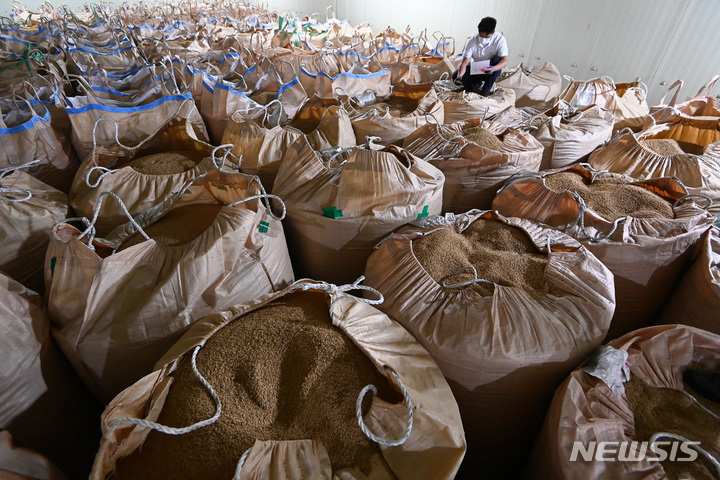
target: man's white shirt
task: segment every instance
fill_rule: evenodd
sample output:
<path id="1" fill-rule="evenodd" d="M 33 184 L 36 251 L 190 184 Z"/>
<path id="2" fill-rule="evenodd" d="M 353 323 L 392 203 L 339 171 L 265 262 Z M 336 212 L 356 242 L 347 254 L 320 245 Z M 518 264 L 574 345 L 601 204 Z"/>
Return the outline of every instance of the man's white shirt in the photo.
<path id="1" fill-rule="evenodd" d="M 503 57 L 508 55 L 508 49 L 506 40 L 503 34 L 499 32 L 495 32 L 492 37 L 486 39 L 476 35 L 470 38 L 467 43 L 463 53 L 464 58 L 470 58 L 474 61 L 489 60 L 496 56 Z"/>

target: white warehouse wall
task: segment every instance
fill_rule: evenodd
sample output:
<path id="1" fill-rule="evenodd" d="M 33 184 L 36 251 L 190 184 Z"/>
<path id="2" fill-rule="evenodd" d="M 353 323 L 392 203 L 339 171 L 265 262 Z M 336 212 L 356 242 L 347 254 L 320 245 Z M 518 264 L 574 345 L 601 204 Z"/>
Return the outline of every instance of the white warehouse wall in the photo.
<path id="1" fill-rule="evenodd" d="M 323 21 L 328 5 L 333 8 L 338 19 L 347 19 L 353 24 L 369 22 L 375 35 L 390 26 L 403 32 L 410 25 L 410 34 L 416 36 L 426 29 L 430 38 L 436 31 L 455 39 L 457 52 L 461 51 L 468 36 L 475 33 L 477 24 L 483 16 L 492 16 L 498 19 L 498 30 L 507 35 L 510 51 L 510 67 L 522 62 L 527 66 L 548 61 L 554 63 L 562 74 L 581 80 L 608 75 L 617 82 L 628 82 L 640 77 L 649 87 L 649 104 L 654 105 L 658 103 L 669 85 L 679 78 L 686 82 L 680 94 L 681 99 L 696 93 L 698 89 L 720 71 L 720 0 L 415 0 L 271 0 L 262 4 L 265 8 L 283 14 L 292 12 L 300 16 L 316 13 L 315 17 Z M 7 15 L 12 7 L 11 0 L 0 0 L 0 14 Z M 24 3 L 31 9 L 40 7 L 42 0 L 29 0 Z M 83 3 L 79 0 L 61 2 L 80 10 Z"/>

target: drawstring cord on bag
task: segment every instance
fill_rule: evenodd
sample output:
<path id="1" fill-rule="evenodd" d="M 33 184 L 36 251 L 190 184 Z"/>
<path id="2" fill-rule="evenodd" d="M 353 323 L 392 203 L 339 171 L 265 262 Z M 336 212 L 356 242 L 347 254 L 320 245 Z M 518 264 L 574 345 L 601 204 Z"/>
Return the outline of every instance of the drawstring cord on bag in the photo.
<path id="1" fill-rule="evenodd" d="M 24 189 L 9 187 L 0 187 L 0 201 L 11 203 L 19 203 L 27 201 L 32 197 L 32 192 L 28 189 Z M 42 162 L 39 160 L 34 160 L 24 164 L 0 169 L 0 179 L 17 170 L 24 168 L 28 168 L 40 165 Z M 24 195 L 23 197 L 17 198 L 9 198 L 10 194 Z"/>
<path id="2" fill-rule="evenodd" d="M 127 425 L 135 425 L 147 428 L 171 435 L 183 435 L 215 423 L 219 419 L 222 409 L 222 405 L 219 397 L 213 388 L 198 370 L 196 362 L 197 352 L 203 347 L 199 344 L 193 351 L 191 358 L 191 367 L 194 374 L 212 398 L 216 405 L 216 409 L 215 414 L 211 417 L 186 427 L 171 427 L 143 419 L 131 417 L 126 417 L 120 418 L 112 422 L 107 429 L 111 432 L 120 426 Z"/>

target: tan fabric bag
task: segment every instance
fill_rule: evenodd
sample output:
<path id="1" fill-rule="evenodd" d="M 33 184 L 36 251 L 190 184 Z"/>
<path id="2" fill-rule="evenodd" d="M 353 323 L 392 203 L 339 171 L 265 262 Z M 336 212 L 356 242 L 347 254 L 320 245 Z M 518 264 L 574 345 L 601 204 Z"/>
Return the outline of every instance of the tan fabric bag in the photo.
<path id="1" fill-rule="evenodd" d="M 8 456 L 7 433 L 1 430 L 8 429 L 18 444 L 36 451 L 54 462 L 67 474 L 75 478 L 87 476 L 100 435 L 98 423 L 103 408 L 89 394 L 50 336 L 49 320 L 41 297 L 5 275 L 0 273 L 0 308 L 3 334 L 0 340 L 0 455 L 0 478 L 4 478 L 4 470 L 13 465 Z M 67 436 L 72 436 L 73 442 L 63 441 Z M 9 469 L 19 474 L 23 471 Z"/>
<path id="2" fill-rule="evenodd" d="M 487 97 L 471 92 L 461 91 L 438 91 L 438 98 L 443 102 L 445 114 L 444 122 L 449 124 L 471 119 L 479 119 L 486 118 L 499 112 L 515 105 L 515 92 L 511 89 L 497 88 L 496 91 Z"/>
<path id="3" fill-rule="evenodd" d="M 26 448 L 18 447 L 14 446 L 12 436 L 10 432 L 4 430 L 0 430 L 0 477 L 4 480 L 67 480 L 67 477 L 49 460 L 36 452 Z"/>
<path id="4" fill-rule="evenodd" d="M 391 82 L 391 72 L 378 63 L 369 62 L 364 66 L 360 61 L 356 61 L 347 69 L 332 77 L 325 72 L 317 72 L 315 82 L 315 93 L 322 98 L 336 98 L 343 96 L 355 97 L 370 91 L 377 97 L 387 97 L 392 93 Z"/>
<path id="5" fill-rule="evenodd" d="M 53 225 L 69 216 L 70 212 L 67 195 L 19 170 L 12 172 L 7 171 L 0 173 L 0 194 L 2 198 L 0 212 L 0 222 L 3 226 L 2 243 L 3 247 L 0 254 L 0 271 L 34 291 L 42 295 L 44 291 L 43 269 L 45 255 L 50 238 L 49 233 Z"/>
<path id="6" fill-rule="evenodd" d="M 305 103 L 297 113 L 294 120 L 287 125 L 301 130 L 307 137 L 314 150 L 322 150 L 330 148 L 344 148 L 356 145 L 355 133 L 348 113 L 339 101 L 324 99 L 316 96 Z"/>
<path id="7" fill-rule="evenodd" d="M 228 174 L 215 170 L 196 180 L 193 186 L 179 188 L 186 195 L 170 195 L 165 202 L 152 208 L 100 239 L 93 239 L 90 227 L 83 232 L 68 223 L 60 223 L 53 228 L 45 266 L 48 308 L 55 338 L 78 372 L 97 397 L 106 401 L 149 372 L 156 361 L 184 332 L 189 325 L 209 313 L 284 287 L 294 280 L 282 225 L 278 218 L 270 214 L 259 198 L 266 197 L 257 178 L 243 174 Z M 184 244 L 170 245 L 151 239 L 108 255 L 133 234 L 142 234 L 136 225 L 147 228 L 175 209 L 199 204 L 216 206 L 219 211 L 208 227 Z M 201 220 L 185 213 L 189 225 Z"/>
<path id="8" fill-rule="evenodd" d="M 134 216 L 148 209 L 179 190 L 184 183 L 216 168 L 216 162 L 220 166 L 220 151 L 214 150 L 212 146 L 196 137 L 191 122 L 181 116 L 177 116 L 150 134 L 139 143 L 131 147 L 120 144 L 101 146 L 97 145 L 81 165 L 75 178 L 70 194 L 70 204 L 77 215 L 91 219 L 99 199 L 103 191 L 112 191 L 123 200 L 124 207 L 116 203 L 108 202 L 101 208 L 95 226 L 96 230 L 101 237 L 119 225 L 128 221 L 124 209 Z M 180 152 L 197 162 L 195 166 L 183 172 L 166 174 L 148 173 L 135 169 L 129 164 L 134 160 L 151 155 L 168 153 L 166 152 Z M 158 162 L 164 161 L 162 157 L 157 157 Z M 109 122 L 99 122 L 98 127 L 102 124 Z"/>
<path id="9" fill-rule="evenodd" d="M 184 112 L 199 139 L 207 141 L 208 137 L 204 122 L 197 109 L 185 107 L 189 103 L 193 103 L 190 92 L 184 94 L 160 96 L 158 99 L 142 105 L 128 105 L 110 106 L 103 104 L 102 100 L 89 97 L 69 97 L 67 110 L 72 126 L 72 144 L 81 162 L 91 153 L 95 145 L 112 145 L 118 143 L 126 145 L 136 145 L 158 130 L 164 124 Z M 111 122 L 96 123 L 101 119 L 113 120 Z"/>
<path id="10" fill-rule="evenodd" d="M 646 116 L 650 110 L 646 101 L 647 93 L 647 86 L 641 81 L 637 80 L 633 82 L 621 83 L 615 83 L 612 78 L 608 77 L 597 78 L 586 81 L 579 81 L 565 75 L 569 83 L 565 89 L 560 93 L 559 98 L 569 104 L 574 108 L 578 108 L 593 105 L 609 110 L 614 115 L 614 130 L 617 131 L 628 127 L 637 132 L 642 127 Z"/>
<path id="11" fill-rule="evenodd" d="M 434 90 L 430 90 L 427 94 L 418 100 L 416 108 L 411 112 L 397 116 L 393 115 L 388 105 L 382 102 L 373 104 L 362 112 L 352 106 L 351 102 L 345 102 L 345 106 L 350 116 L 358 145 L 365 143 L 368 137 L 380 137 L 379 142 L 385 145 L 400 145 L 405 138 L 421 126 L 430 123 L 433 119 L 437 123 L 445 123 L 444 107 Z"/>
<path id="12" fill-rule="evenodd" d="M 648 447 L 644 455 L 626 453 L 632 458 L 626 461 L 584 461 L 582 457 L 570 462 L 573 445 L 578 441 L 585 449 L 593 442 L 611 442 L 608 451 L 619 448 L 618 442 L 632 442 L 635 429 L 634 417 L 627 400 L 622 382 L 613 382 L 616 392 L 600 378 L 582 369 L 576 369 L 558 388 L 533 451 L 526 478 L 541 480 L 553 480 L 637 478 L 659 480 L 668 478 L 663 467 Z M 621 352 L 607 352 L 604 356 L 618 356 L 618 361 L 607 362 L 621 378 L 622 358 L 627 358 L 629 373 L 653 387 L 684 390 L 683 373 L 687 367 L 716 369 L 720 356 L 720 336 L 696 328 L 679 325 L 649 327 L 635 331 L 613 341 L 608 345 Z M 670 445 L 658 445 L 667 455 Z M 686 452 L 680 456 L 687 458 Z M 612 458 L 612 453 L 605 458 Z"/>
<path id="13" fill-rule="evenodd" d="M 374 396 L 368 413 L 361 417 L 371 432 L 388 439 L 407 439 L 395 446 L 380 444 L 379 451 L 368 459 L 368 470 L 352 467 L 332 470 L 325 446 L 318 440 L 304 439 L 286 441 L 258 439 L 247 453 L 238 452 L 232 464 L 240 463 L 240 478 L 260 480 L 302 479 L 392 480 L 440 480 L 453 478 L 465 451 L 463 430 L 457 405 L 447 384 L 436 364 L 424 348 L 400 325 L 366 302 L 344 293 L 352 288 L 302 280 L 281 291 L 203 318 L 158 362 L 158 369 L 119 394 L 109 405 L 103 417 L 104 434 L 90 479 L 103 480 L 115 467 L 117 460 L 142 447 L 150 428 L 130 424 L 120 419 L 141 418 L 154 423 L 165 406 L 168 393 L 173 387 L 171 373 L 195 351 L 203 356 L 203 347 L 211 342 L 213 335 L 234 321 L 242 321 L 244 315 L 276 301 L 299 295 L 313 295 L 325 308 L 330 304 L 330 319 L 374 364 L 398 388 L 407 392 L 407 400 L 394 405 Z M 408 405 L 412 407 L 412 424 L 408 432 Z M 299 371 L 289 364 L 282 369 L 292 369 L 292 377 L 297 378 Z M 301 346 L 303 339 L 294 339 Z M 223 408 L 219 418 L 227 412 Z M 299 388 L 288 384 L 289 389 Z"/>
<path id="14" fill-rule="evenodd" d="M 532 106 L 549 101 L 559 95 L 562 90 L 562 78 L 556 66 L 548 61 L 540 65 L 533 66 L 527 70 L 522 63 L 513 69 L 508 69 L 507 73 L 503 72 L 503 75 L 496 82 L 496 86 L 506 89 L 512 89 L 515 93 L 515 107 L 522 107 Z"/>
<path id="15" fill-rule="evenodd" d="M 696 155 L 689 153 L 680 153 L 668 156 L 650 149 L 644 144 L 645 140 L 676 138 L 688 138 L 681 136 L 685 127 L 681 124 L 663 124 L 651 127 L 639 133 L 635 134 L 628 130 L 621 131 L 608 143 L 591 154 L 588 163 L 594 168 L 627 175 L 637 179 L 646 179 L 668 177 L 675 177 L 684 184 L 690 194 L 703 195 L 710 198 L 713 203 L 708 210 L 715 214 L 720 213 L 720 155 Z M 689 125 L 688 134 L 696 133 L 694 138 L 687 139 L 696 141 L 699 130 Z M 706 134 L 714 136 L 712 130 L 706 130 Z M 715 143 L 720 150 L 720 143 Z M 710 151 L 712 145 L 705 150 Z"/>
<path id="16" fill-rule="evenodd" d="M 576 110 L 569 108 L 565 102 L 559 102 L 550 110 L 543 113 L 541 117 L 543 121 L 533 131 L 533 135 L 544 147 L 543 158 L 540 170 L 560 168 L 583 160 L 599 146 L 611 138 L 613 129 L 613 117 L 612 113 L 596 105 L 586 107 Z"/>
<path id="17" fill-rule="evenodd" d="M 297 277 L 315 278 L 336 283 L 350 283 L 361 274 L 374 245 L 394 229 L 412 220 L 441 212 L 444 177 L 440 170 L 396 146 L 380 147 L 371 143 L 349 149 L 344 152 L 331 152 L 332 156 L 327 160 L 318 152 L 314 151 L 306 139 L 301 138 L 289 148 L 283 160 L 272 192 L 284 199 L 288 208 L 286 223 L 288 241 Z"/>
<path id="18" fill-rule="evenodd" d="M 474 208 L 489 209 L 497 191 L 510 176 L 524 172 L 538 171 L 542 155 L 542 145 L 528 133 L 517 130 L 510 130 L 504 125 L 477 119 L 446 125 L 428 124 L 419 128 L 404 140 L 403 145 L 410 153 L 429 162 L 442 171 L 445 176 L 443 203 L 443 212 L 464 212 Z M 463 132 L 481 127 L 499 137 L 500 148 L 469 140 L 462 136 Z"/>
<path id="19" fill-rule="evenodd" d="M 78 167 L 77 159 L 73 153 L 70 138 L 65 134 L 70 133 L 56 123 L 58 128 L 54 128 L 49 107 L 40 101 L 28 108 L 29 103 L 12 101 L 8 106 L 12 110 L 0 116 L 0 168 L 16 167 L 36 161 L 29 173 L 43 182 L 65 193 L 68 192 Z"/>
<path id="20" fill-rule="evenodd" d="M 684 102 L 677 104 L 677 98 L 680 90 L 685 82 L 678 80 L 669 87 L 661 99 L 658 105 L 651 107 L 649 115 L 646 119 L 643 128 L 647 128 L 654 124 L 671 122 L 678 117 L 720 117 L 720 101 L 716 98 L 712 96 L 712 91 L 717 80 L 720 79 L 720 75 L 716 75 L 707 83 L 701 87 L 694 97 L 690 97 Z M 675 92 L 668 103 L 665 103 L 667 95 L 675 88 Z"/>
<path id="21" fill-rule="evenodd" d="M 448 380 L 459 405 L 468 442 L 468 453 L 461 469 L 469 478 L 481 471 L 491 477 L 514 478 L 523 464 L 556 387 L 573 368 L 600 344 L 608 328 L 614 307 L 613 277 L 608 269 L 586 249 L 565 234 L 523 219 L 503 217 L 494 213 L 475 210 L 458 216 L 452 225 L 429 217 L 425 227 L 421 221 L 401 229 L 381 243 L 368 260 L 365 272 L 366 283 L 381 292 L 386 300 L 378 308 L 403 325 L 429 351 Z M 413 251 L 413 240 L 448 228 L 460 233 L 479 218 L 494 219 L 518 228 L 529 236 L 541 252 L 549 256 L 545 276 L 557 293 L 537 298 L 523 289 L 496 285 L 492 296 L 482 296 L 473 286 L 445 287 L 435 281 L 418 261 Z M 546 250 L 552 244 L 552 254 Z"/>
<path id="22" fill-rule="evenodd" d="M 720 310 L 720 237 L 717 226 L 707 231 L 699 245 L 700 253 L 680 281 L 658 319 L 658 324 L 683 324 L 706 330 L 720 335 L 720 322 L 717 314 Z"/>
<path id="23" fill-rule="evenodd" d="M 634 329 L 650 325 L 669 297 L 692 256 L 694 247 L 704 232 L 711 227 L 714 217 L 702 208 L 705 202 L 698 204 L 687 200 L 687 190 L 675 178 L 658 178 L 641 181 L 605 172 L 599 172 L 584 164 L 554 170 L 544 171 L 532 177 L 510 181 L 499 191 L 492 204 L 493 209 L 504 215 L 525 218 L 546 224 L 565 232 L 582 243 L 610 269 L 615 276 L 617 306 L 607 339 L 613 339 Z M 547 188 L 543 177 L 562 171 L 574 172 L 591 181 L 608 176 L 615 176 L 656 193 L 672 204 L 678 202 L 674 219 L 625 217 L 614 221 L 606 220 L 580 203 L 579 198 L 567 190 L 559 193 Z"/>

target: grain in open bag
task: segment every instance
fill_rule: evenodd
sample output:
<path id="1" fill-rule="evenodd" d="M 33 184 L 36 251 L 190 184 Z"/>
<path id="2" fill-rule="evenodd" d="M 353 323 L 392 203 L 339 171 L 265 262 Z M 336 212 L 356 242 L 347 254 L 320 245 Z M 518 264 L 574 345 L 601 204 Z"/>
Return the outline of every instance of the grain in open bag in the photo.
<path id="1" fill-rule="evenodd" d="M 203 318 L 157 364 L 158 369 L 118 395 L 108 407 L 103 418 L 104 434 L 91 478 L 103 479 L 118 466 L 116 478 L 132 478 L 118 474 L 147 473 L 149 468 L 167 468 L 169 458 L 181 465 L 169 467 L 176 478 L 195 478 L 200 475 L 226 479 L 238 471 L 241 478 L 264 479 L 340 478 L 355 479 L 452 479 L 466 449 L 458 409 L 446 381 L 428 353 L 404 328 L 369 304 L 377 304 L 377 295 L 366 301 L 344 293 L 363 286 L 351 285 L 338 286 L 304 279 L 283 290 Z M 205 419 L 176 436 L 163 434 L 164 428 L 133 425 L 127 418 L 142 418 L 159 424 L 173 415 L 181 427 Z M 367 381 L 378 387 L 371 403 L 365 396 Z M 210 383 L 204 388 L 199 384 L 198 373 Z M 204 390 L 213 388 L 215 400 Z M 195 364 L 197 374 L 189 372 Z"/>

